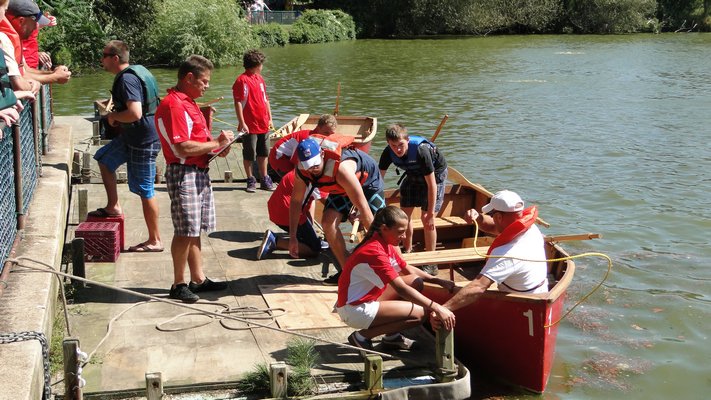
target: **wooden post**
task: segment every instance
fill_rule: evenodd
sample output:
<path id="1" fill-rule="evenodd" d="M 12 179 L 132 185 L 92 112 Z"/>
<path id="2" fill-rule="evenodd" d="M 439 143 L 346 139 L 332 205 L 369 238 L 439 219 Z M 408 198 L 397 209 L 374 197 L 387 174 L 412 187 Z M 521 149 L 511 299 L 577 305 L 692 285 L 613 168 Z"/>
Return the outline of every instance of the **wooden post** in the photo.
<path id="1" fill-rule="evenodd" d="M 146 396 L 147 400 L 159 400 L 163 398 L 163 389 L 162 376 L 160 372 L 154 372 L 145 374 L 146 388 Z"/>
<path id="2" fill-rule="evenodd" d="M 71 243 L 72 259 L 72 266 L 73 274 L 84 279 L 86 276 L 84 258 L 84 238 L 79 237 L 73 239 Z M 86 287 L 85 282 L 77 280 L 72 279 L 72 284 L 76 287 Z"/>
<path id="3" fill-rule="evenodd" d="M 276 362 L 270 364 L 270 378 L 271 398 L 287 398 L 287 370 L 285 362 Z"/>
<path id="4" fill-rule="evenodd" d="M 224 173 L 224 180 L 226 183 L 230 183 L 233 182 L 233 175 L 231 171 L 230 170 L 226 170 Z"/>
<path id="5" fill-rule="evenodd" d="M 81 152 L 78 151 L 74 151 L 71 172 L 72 177 L 79 177 L 81 174 Z"/>
<path id="6" fill-rule="evenodd" d="M 127 172 L 125 171 L 117 171 L 117 183 L 126 183 L 127 181 Z"/>
<path id="7" fill-rule="evenodd" d="M 92 145 L 96 145 L 100 144 L 101 139 L 100 134 L 100 123 L 97 119 L 97 121 L 93 121 L 92 126 Z"/>
<path id="8" fill-rule="evenodd" d="M 82 173 L 82 180 L 81 178 L 82 183 L 89 183 L 91 178 L 91 153 L 87 152 L 83 153 L 81 175 Z"/>
<path id="9" fill-rule="evenodd" d="M 156 166 L 156 173 L 154 181 L 155 184 L 160 184 L 162 183 L 163 173 L 160 167 L 161 166 Z"/>
<path id="10" fill-rule="evenodd" d="M 447 330 L 443 328 L 436 331 L 436 360 L 438 368 L 435 374 L 438 382 L 442 383 L 451 382 L 456 378 L 457 372 L 457 367 L 454 361 L 454 337 L 453 330 Z"/>
<path id="11" fill-rule="evenodd" d="M 68 338 L 63 341 L 64 379 L 65 385 L 64 399 L 69 400 L 81 400 L 83 397 L 79 379 L 79 368 L 80 364 L 78 359 L 79 341 L 78 339 Z"/>
<path id="12" fill-rule="evenodd" d="M 365 358 L 364 377 L 366 389 L 371 392 L 376 391 L 381 391 L 383 388 L 383 372 L 382 357 L 378 355 L 368 354 Z"/>
<path id="13" fill-rule="evenodd" d="M 87 217 L 88 211 L 88 190 L 85 188 L 80 188 L 77 190 L 78 198 L 78 220 L 80 223 L 85 221 Z"/>

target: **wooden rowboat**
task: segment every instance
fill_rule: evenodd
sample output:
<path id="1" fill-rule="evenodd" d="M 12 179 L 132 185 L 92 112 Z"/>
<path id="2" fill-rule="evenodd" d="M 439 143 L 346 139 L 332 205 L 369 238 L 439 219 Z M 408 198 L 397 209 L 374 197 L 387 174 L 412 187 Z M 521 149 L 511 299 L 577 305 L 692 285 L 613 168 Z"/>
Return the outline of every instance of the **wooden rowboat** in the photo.
<path id="1" fill-rule="evenodd" d="M 374 138 L 377 131 L 377 118 L 361 116 L 337 116 L 338 128 L 336 131 L 339 134 L 351 136 L 355 137 L 354 143 L 355 147 L 367 153 L 370 149 L 372 139 Z M 271 134 L 270 139 L 271 140 L 270 147 L 274 145 L 279 138 L 300 130 L 310 129 L 314 129 L 317 125 L 320 115 L 314 114 L 301 114 Z"/>
<path id="2" fill-rule="evenodd" d="M 574 275 L 575 265 L 571 260 L 548 262 L 549 293 L 535 295 L 506 293 L 496 290 L 496 284 L 469 306 L 456 311 L 457 323 L 455 330 L 455 355 L 471 370 L 478 370 L 513 385 L 541 394 L 545 389 L 553 364 L 558 327 L 555 323 L 561 318 L 567 289 Z M 467 209 L 474 208 L 480 210 L 488 201 L 492 194 L 482 187 L 463 179 L 447 187 L 443 206 L 436 218 L 438 240 L 443 244 L 434 252 L 416 252 L 404 255 L 407 262 L 413 265 L 438 264 L 441 274 L 449 273 L 458 286 L 464 286 L 478 274 L 485 262 L 484 257 L 493 238 L 489 235 L 480 232 L 478 242 L 474 243 L 475 226 L 466 223 L 462 217 Z M 452 294 L 438 286 L 426 284 L 423 293 L 440 304 L 446 302 Z M 554 241 L 545 241 L 547 259 L 566 257 L 567 253 Z M 423 235 L 418 208 L 412 213 L 415 230 L 412 243 L 423 242 Z M 399 205 L 398 190 L 386 191 L 386 201 L 391 204 Z M 462 177 L 458 172 L 450 167 L 450 177 Z"/>

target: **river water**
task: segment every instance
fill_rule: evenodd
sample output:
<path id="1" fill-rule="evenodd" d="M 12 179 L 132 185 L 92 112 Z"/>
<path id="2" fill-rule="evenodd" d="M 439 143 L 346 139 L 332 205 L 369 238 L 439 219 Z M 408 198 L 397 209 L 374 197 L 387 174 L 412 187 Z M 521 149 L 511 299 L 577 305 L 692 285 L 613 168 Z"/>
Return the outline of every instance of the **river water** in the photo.
<path id="1" fill-rule="evenodd" d="M 377 116 L 380 127 L 375 148 L 382 148 L 384 125 L 394 122 L 404 123 L 411 133 L 431 136 L 445 112 L 450 117 L 437 141 L 451 165 L 493 191 L 506 188 L 517 191 L 527 201 L 539 205 L 541 216 L 552 225 L 545 234 L 602 233 L 603 239 L 563 244 L 571 253 L 602 252 L 614 259 L 611 273 L 605 284 L 561 323 L 553 372 L 544 399 L 672 398 L 706 399 L 711 391 L 711 344 L 709 339 L 711 315 L 711 214 L 708 203 L 711 187 L 711 34 L 668 34 L 611 36 L 519 36 L 406 40 L 368 40 L 332 44 L 291 46 L 265 50 L 268 57 L 264 70 L 277 127 L 301 112 L 324 113 L 334 111 L 337 83 L 341 82 L 340 114 Z M 93 99 L 107 97 L 112 75 L 100 73 L 72 79 L 69 85 L 54 87 L 56 115 L 91 114 Z M 600 258 L 577 259 L 577 275 L 569 291 L 568 308 L 603 278 L 608 264 Z M 235 124 L 230 88 L 241 67 L 216 69 L 206 98 L 225 97 L 217 106 L 217 118 Z M 175 83 L 175 70 L 154 70 L 162 89 Z M 526 398 L 503 391 L 503 398 Z"/>

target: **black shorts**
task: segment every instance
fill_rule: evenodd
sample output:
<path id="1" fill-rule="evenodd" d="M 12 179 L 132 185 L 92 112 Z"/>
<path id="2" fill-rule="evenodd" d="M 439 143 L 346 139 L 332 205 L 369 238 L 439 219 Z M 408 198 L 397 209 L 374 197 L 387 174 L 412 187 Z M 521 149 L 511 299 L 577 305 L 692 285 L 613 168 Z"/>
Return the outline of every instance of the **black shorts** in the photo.
<path id="1" fill-rule="evenodd" d="M 415 207 L 419 207 L 426 210 L 428 206 L 427 188 L 427 184 L 423 176 L 417 176 L 411 177 L 408 175 L 404 180 L 400 186 L 400 195 L 401 197 L 400 206 L 406 208 Z M 444 191 L 447 175 L 447 171 L 446 168 L 439 178 L 440 182 L 437 184 L 436 195 L 436 200 L 434 208 L 434 212 L 438 212 L 441 208 L 443 204 Z"/>
<path id="2" fill-rule="evenodd" d="M 242 141 L 243 148 L 242 151 L 243 159 L 246 161 L 255 161 L 257 157 L 268 157 L 269 150 L 267 144 L 269 133 L 259 134 L 254 134 L 250 133 L 243 136 Z"/>

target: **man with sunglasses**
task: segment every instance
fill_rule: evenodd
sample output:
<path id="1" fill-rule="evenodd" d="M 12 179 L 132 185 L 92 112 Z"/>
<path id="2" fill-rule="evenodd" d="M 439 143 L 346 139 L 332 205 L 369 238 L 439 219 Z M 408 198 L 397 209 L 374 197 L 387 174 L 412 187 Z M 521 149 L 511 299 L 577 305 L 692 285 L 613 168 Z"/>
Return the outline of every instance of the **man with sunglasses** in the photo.
<path id="1" fill-rule="evenodd" d="M 507 190 L 496 192 L 488 204 L 482 207 L 482 214 L 473 209 L 466 212 L 465 219 L 470 223 L 477 222 L 480 230 L 497 235 L 490 247 L 486 263 L 479 274 L 465 287 L 455 289 L 455 295 L 443 305 L 450 310 L 454 311 L 472 303 L 496 281 L 499 291 L 532 294 L 548 292 L 547 267 L 543 235 L 535 224 L 537 216 L 537 210 L 535 206 L 524 208 L 524 202 L 517 193 Z M 439 321 L 434 317 L 430 317 L 434 327 L 439 327 Z"/>
<path id="2" fill-rule="evenodd" d="M 49 23 L 48 19 L 43 15 L 38 6 L 33 0 L 9 0 L 5 17 L 0 23 L 0 41 L 5 52 L 5 60 L 8 68 L 12 86 L 14 90 L 29 90 L 36 93 L 42 84 L 58 83 L 62 84 L 69 81 L 71 73 L 66 66 L 57 66 L 53 71 L 41 71 L 26 66 L 23 54 L 21 41 L 30 37 L 37 28 L 39 23 Z"/>

